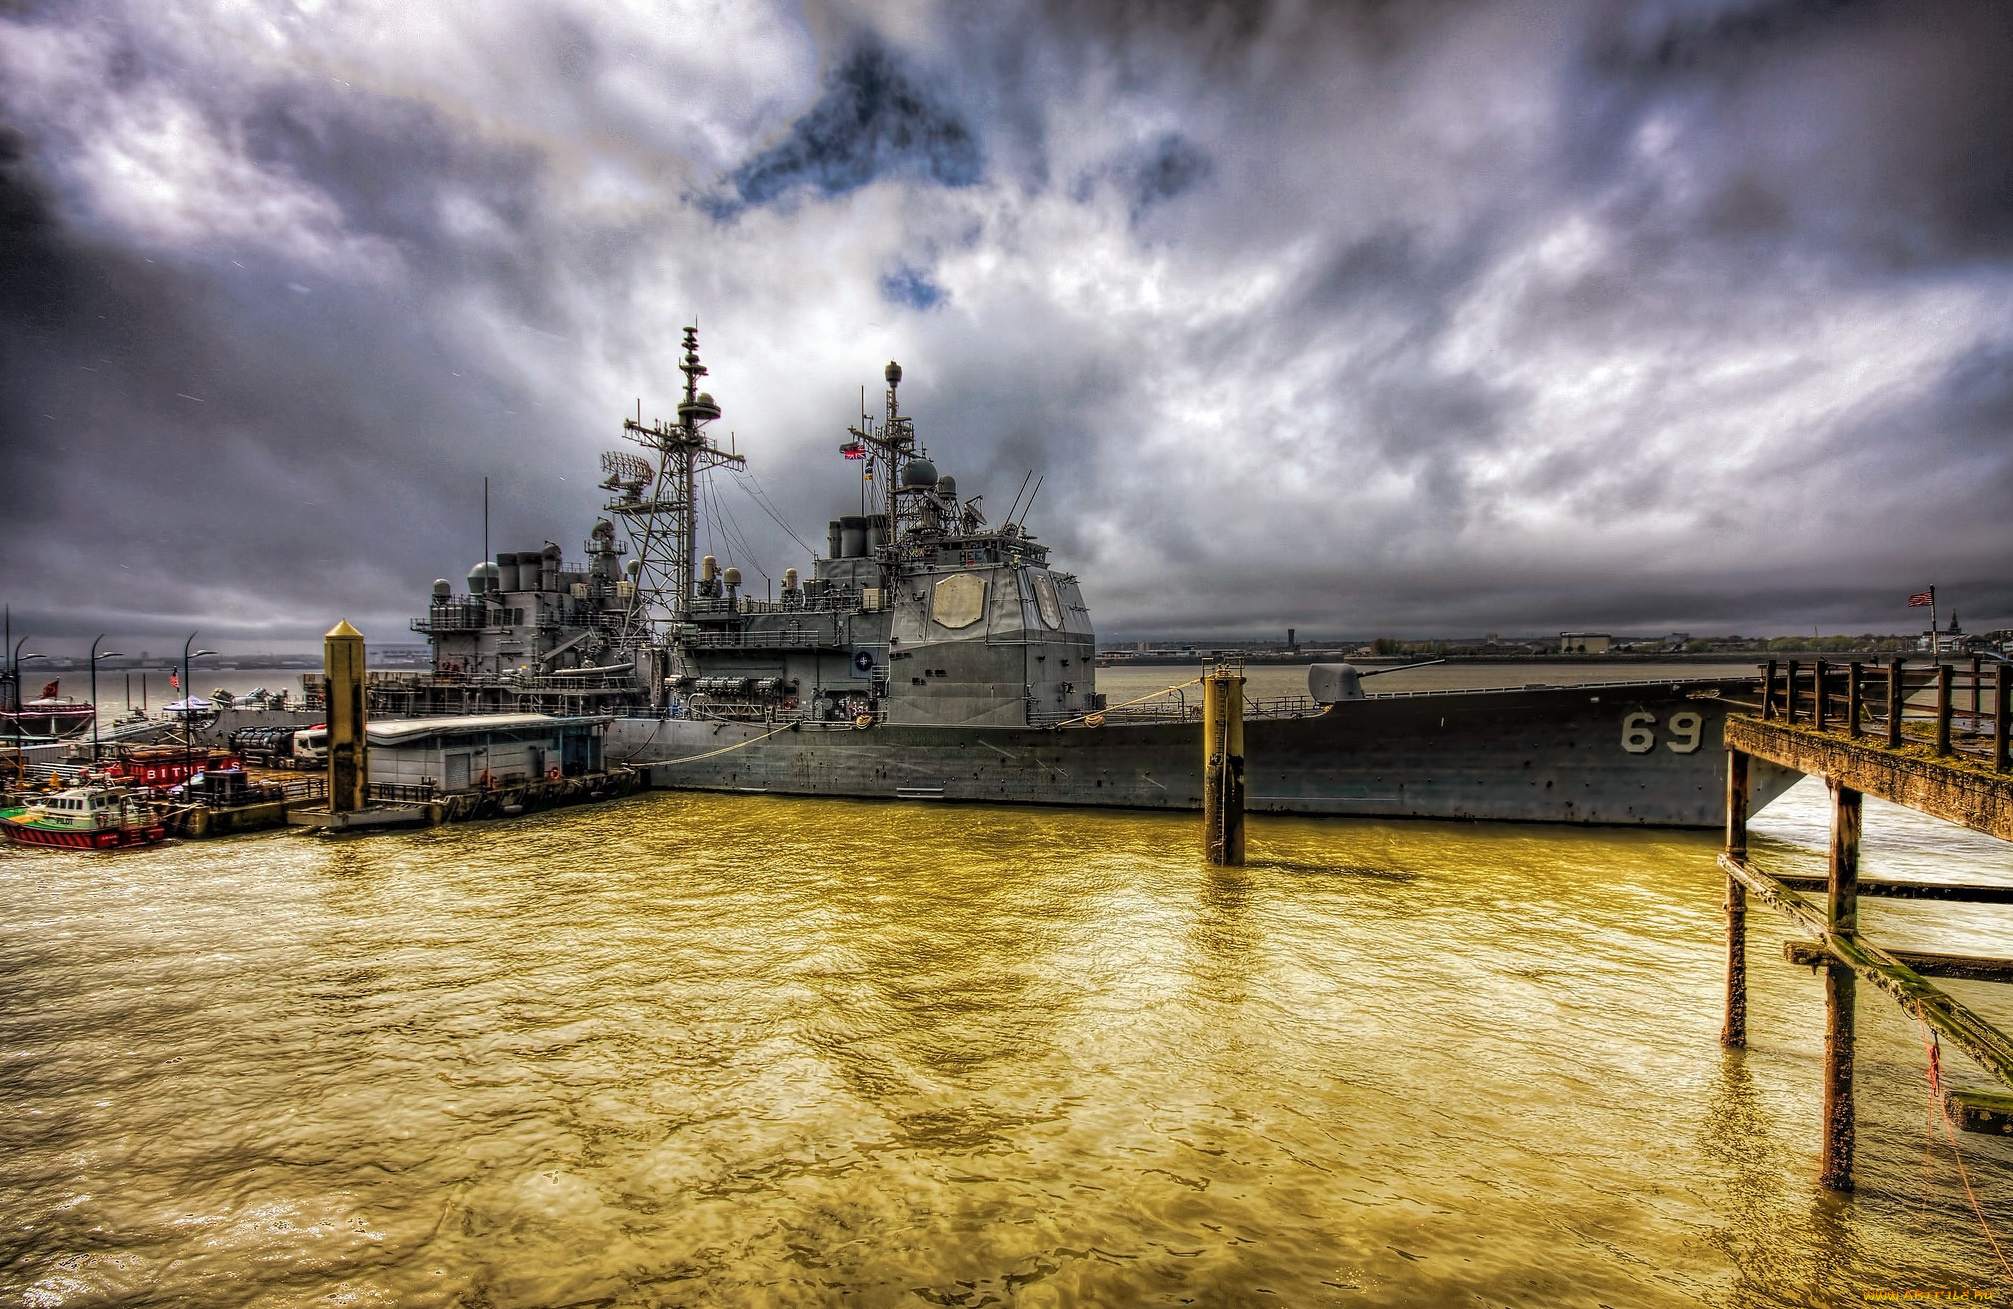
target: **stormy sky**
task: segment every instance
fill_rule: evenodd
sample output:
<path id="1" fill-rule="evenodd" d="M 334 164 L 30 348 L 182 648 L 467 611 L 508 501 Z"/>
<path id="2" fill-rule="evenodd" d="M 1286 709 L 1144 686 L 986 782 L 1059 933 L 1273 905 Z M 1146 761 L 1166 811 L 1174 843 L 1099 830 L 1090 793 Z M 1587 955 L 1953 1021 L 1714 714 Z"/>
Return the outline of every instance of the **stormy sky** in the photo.
<path id="1" fill-rule="evenodd" d="M 1045 478 L 1030 524 L 1083 579 L 1101 633 L 1387 633 L 1902 630 L 1906 593 L 1933 584 L 1973 631 L 2013 620 L 2013 11 L 2003 1 L 1558 3 L 723 4 L 598 0 L 419 5 L 403 0 L 0 0 L 0 600 L 52 652 L 102 631 L 139 643 L 301 650 L 343 615 L 378 642 L 405 642 L 433 577 L 460 579 L 482 550 L 482 478 L 491 478 L 491 550 L 559 542 L 575 558 L 599 503 L 597 460 L 627 414 L 671 415 L 679 328 L 696 319 L 727 434 L 750 456 L 754 485 L 721 479 L 709 544 L 755 583 L 809 560 L 752 493 L 812 544 L 859 493 L 836 444 L 890 357 L 935 462 L 998 513 L 1030 469 Z"/>

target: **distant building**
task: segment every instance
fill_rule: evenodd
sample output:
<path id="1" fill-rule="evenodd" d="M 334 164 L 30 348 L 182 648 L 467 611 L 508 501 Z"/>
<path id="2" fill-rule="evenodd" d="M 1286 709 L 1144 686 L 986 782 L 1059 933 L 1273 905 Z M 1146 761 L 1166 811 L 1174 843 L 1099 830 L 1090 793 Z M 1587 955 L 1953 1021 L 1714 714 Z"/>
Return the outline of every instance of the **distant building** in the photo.
<path id="1" fill-rule="evenodd" d="M 1613 636 L 1603 633 L 1565 632 L 1560 634 L 1560 654 L 1604 654 L 1609 652 L 1613 645 Z"/>

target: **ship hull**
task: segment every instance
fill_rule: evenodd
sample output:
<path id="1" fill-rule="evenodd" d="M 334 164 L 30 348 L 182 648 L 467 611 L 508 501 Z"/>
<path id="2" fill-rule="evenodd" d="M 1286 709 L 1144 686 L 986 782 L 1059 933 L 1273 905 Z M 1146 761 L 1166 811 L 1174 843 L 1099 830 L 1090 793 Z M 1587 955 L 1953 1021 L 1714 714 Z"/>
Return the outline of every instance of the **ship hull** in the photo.
<path id="1" fill-rule="evenodd" d="M 1304 718 L 1250 718 L 1246 724 L 1247 808 L 1262 813 L 1711 828 L 1724 822 L 1725 764 L 1722 730 L 1730 699 L 1752 692 L 1752 682 L 1741 680 L 1396 695 L 1345 702 Z M 653 787 L 875 798 L 1191 810 L 1201 808 L 1202 745 L 1199 722 L 1112 723 L 1051 729 L 759 724 L 673 719 L 618 719 L 610 728 L 609 757 L 644 768 Z M 1752 804 L 1757 810 L 1792 785 L 1799 775 L 1756 763 Z"/>

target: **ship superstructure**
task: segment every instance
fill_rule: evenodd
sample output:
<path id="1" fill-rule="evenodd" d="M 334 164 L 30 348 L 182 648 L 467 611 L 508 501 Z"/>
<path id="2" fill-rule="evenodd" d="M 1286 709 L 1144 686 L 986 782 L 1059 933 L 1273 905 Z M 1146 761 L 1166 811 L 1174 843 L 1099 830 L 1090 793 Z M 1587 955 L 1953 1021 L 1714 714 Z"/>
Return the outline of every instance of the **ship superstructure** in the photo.
<path id="1" fill-rule="evenodd" d="M 1095 636 L 1077 578 L 1048 567 L 1048 551 L 1019 520 L 988 524 L 979 496 L 960 500 L 954 477 L 938 474 L 899 403 L 900 366 L 886 366 L 885 413 L 877 423 L 863 415 L 841 448 L 876 494 L 872 511 L 833 519 L 809 579 L 787 568 L 773 597 L 744 593 L 740 571 L 697 553 L 706 474 L 745 467 L 745 456 L 720 447 L 706 432 L 722 409 L 697 383 L 708 372 L 699 360 L 696 330 L 687 328 L 681 365 L 686 381 L 676 424 L 624 419 L 623 433 L 644 452 L 614 451 L 601 459 L 609 500 L 585 543 L 586 564 L 568 564 L 558 546 L 500 554 L 469 569 L 466 593 L 436 580 L 427 614 L 412 625 L 432 644 L 431 674 L 373 674 L 373 713 L 402 714 L 540 711 L 765 722 L 1029 726 L 1081 717 L 1101 706 L 1094 689 Z"/>

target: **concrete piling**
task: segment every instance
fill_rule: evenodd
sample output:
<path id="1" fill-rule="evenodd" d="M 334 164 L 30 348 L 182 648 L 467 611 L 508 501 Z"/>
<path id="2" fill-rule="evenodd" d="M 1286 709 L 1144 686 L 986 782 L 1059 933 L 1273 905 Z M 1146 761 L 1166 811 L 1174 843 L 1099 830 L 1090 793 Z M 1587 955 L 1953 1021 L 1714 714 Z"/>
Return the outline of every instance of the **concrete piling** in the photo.
<path id="1" fill-rule="evenodd" d="M 325 641 L 328 803 L 330 814 L 360 811 L 367 807 L 368 775 L 365 681 L 365 643 L 363 635 L 344 620 L 326 634 Z"/>

